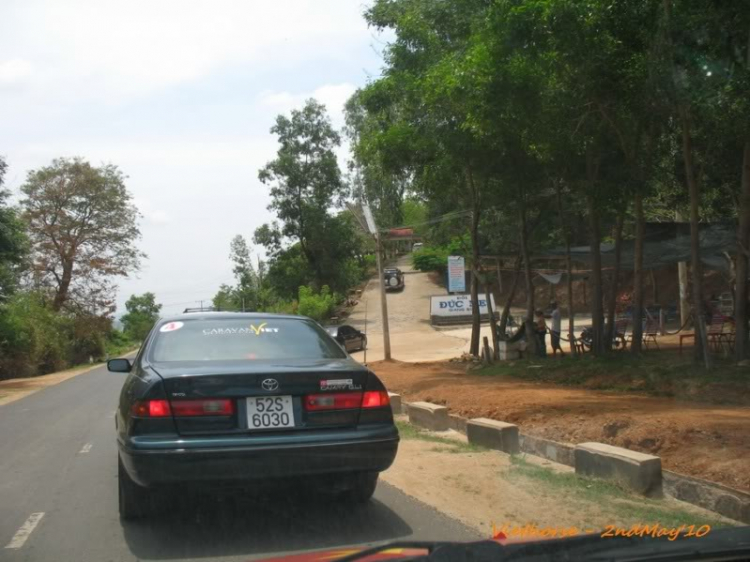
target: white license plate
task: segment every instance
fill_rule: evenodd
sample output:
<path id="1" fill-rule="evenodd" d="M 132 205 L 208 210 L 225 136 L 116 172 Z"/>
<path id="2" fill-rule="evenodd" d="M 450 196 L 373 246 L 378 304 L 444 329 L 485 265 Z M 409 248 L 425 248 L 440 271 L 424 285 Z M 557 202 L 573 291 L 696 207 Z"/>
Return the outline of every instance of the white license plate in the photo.
<path id="1" fill-rule="evenodd" d="M 247 409 L 248 425 L 249 429 L 261 429 L 295 427 L 292 396 L 269 396 L 267 397 L 249 397 L 246 399 L 247 403 Z"/>

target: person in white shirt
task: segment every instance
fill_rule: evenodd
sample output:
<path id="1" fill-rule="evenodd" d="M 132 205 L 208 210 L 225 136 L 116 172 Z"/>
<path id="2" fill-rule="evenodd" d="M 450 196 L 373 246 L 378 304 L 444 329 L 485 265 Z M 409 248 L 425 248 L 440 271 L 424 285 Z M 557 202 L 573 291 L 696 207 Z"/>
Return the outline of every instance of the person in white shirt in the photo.
<path id="1" fill-rule="evenodd" d="M 557 354 L 558 350 L 564 358 L 564 353 L 560 345 L 561 325 L 561 316 L 560 311 L 556 302 L 552 302 L 551 305 L 552 310 L 551 319 L 550 337 L 553 357 Z"/>

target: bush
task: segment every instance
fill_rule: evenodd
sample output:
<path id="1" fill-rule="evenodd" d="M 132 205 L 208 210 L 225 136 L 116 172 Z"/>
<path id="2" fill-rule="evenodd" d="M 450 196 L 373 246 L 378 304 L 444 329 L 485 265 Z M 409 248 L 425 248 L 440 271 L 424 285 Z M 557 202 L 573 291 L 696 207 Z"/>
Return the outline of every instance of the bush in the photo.
<path id="1" fill-rule="evenodd" d="M 138 345 L 138 344 L 132 341 L 124 332 L 117 329 L 112 329 L 107 335 L 105 342 L 105 355 L 108 357 L 118 357 Z"/>
<path id="2" fill-rule="evenodd" d="M 447 259 L 449 255 L 449 250 L 444 247 L 426 247 L 412 255 L 412 261 L 414 268 L 420 271 L 430 271 L 445 272 L 447 269 Z"/>
<path id="3" fill-rule="evenodd" d="M 36 293 L 17 293 L 3 305 L 0 314 L 0 379 L 27 377 L 47 373 L 62 369 L 68 366 L 72 353 L 74 328 L 73 319 L 56 313 L 46 307 L 43 297 Z"/>
<path id="4" fill-rule="evenodd" d="M 316 296 L 312 288 L 305 286 L 299 287 L 298 314 L 309 317 L 318 321 L 323 321 L 329 318 L 333 310 L 336 303 L 335 297 L 330 291 L 329 286 L 324 286 Z"/>

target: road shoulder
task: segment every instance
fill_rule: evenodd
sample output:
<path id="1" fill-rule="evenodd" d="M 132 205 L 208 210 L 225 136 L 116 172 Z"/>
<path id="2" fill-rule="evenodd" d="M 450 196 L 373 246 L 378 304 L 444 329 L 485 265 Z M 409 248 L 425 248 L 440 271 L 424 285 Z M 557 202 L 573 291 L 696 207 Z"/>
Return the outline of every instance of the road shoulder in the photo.
<path id="1" fill-rule="evenodd" d="M 104 365 L 104 363 L 95 363 L 88 365 L 80 366 L 50 374 L 33 377 L 10 379 L 0 381 L 0 406 L 14 402 L 50 386 L 56 385 L 69 379 L 89 372 Z M 124 357 L 132 355 L 136 350 L 132 350 L 122 355 Z"/>
<path id="2" fill-rule="evenodd" d="M 458 432 L 428 432 L 419 430 L 401 419 L 399 423 L 402 439 L 398 456 L 393 466 L 382 474 L 382 479 L 396 488 L 476 530 L 488 538 L 492 535 L 492 529 L 505 525 L 522 527 L 528 525 L 558 529 L 575 527 L 581 530 L 602 531 L 608 524 L 626 528 L 636 524 L 652 524 L 656 522 L 668 527 L 687 525 L 730 525 L 734 523 L 715 514 L 670 498 L 654 500 L 630 494 L 608 483 L 576 476 L 571 468 L 529 455 L 514 456 L 470 446 Z"/>

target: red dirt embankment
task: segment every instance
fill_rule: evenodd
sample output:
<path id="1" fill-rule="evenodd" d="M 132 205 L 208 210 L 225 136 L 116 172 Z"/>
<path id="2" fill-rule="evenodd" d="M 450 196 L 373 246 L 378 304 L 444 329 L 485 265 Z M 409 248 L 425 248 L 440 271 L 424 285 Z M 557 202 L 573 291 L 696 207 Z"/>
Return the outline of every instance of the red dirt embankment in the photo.
<path id="1" fill-rule="evenodd" d="M 669 398 L 656 398 L 634 393 L 608 392 L 517 380 L 509 377 L 490 377 L 467 374 L 465 364 L 443 362 L 417 363 L 381 362 L 369 364 L 391 391 L 401 394 L 406 401 L 422 400 L 448 406 L 452 412 L 466 417 L 485 417 L 518 424 L 522 432 L 572 444 L 590 441 L 607 443 L 660 456 L 666 469 L 720 483 L 741 490 L 750 491 L 750 408 L 685 402 Z"/>

